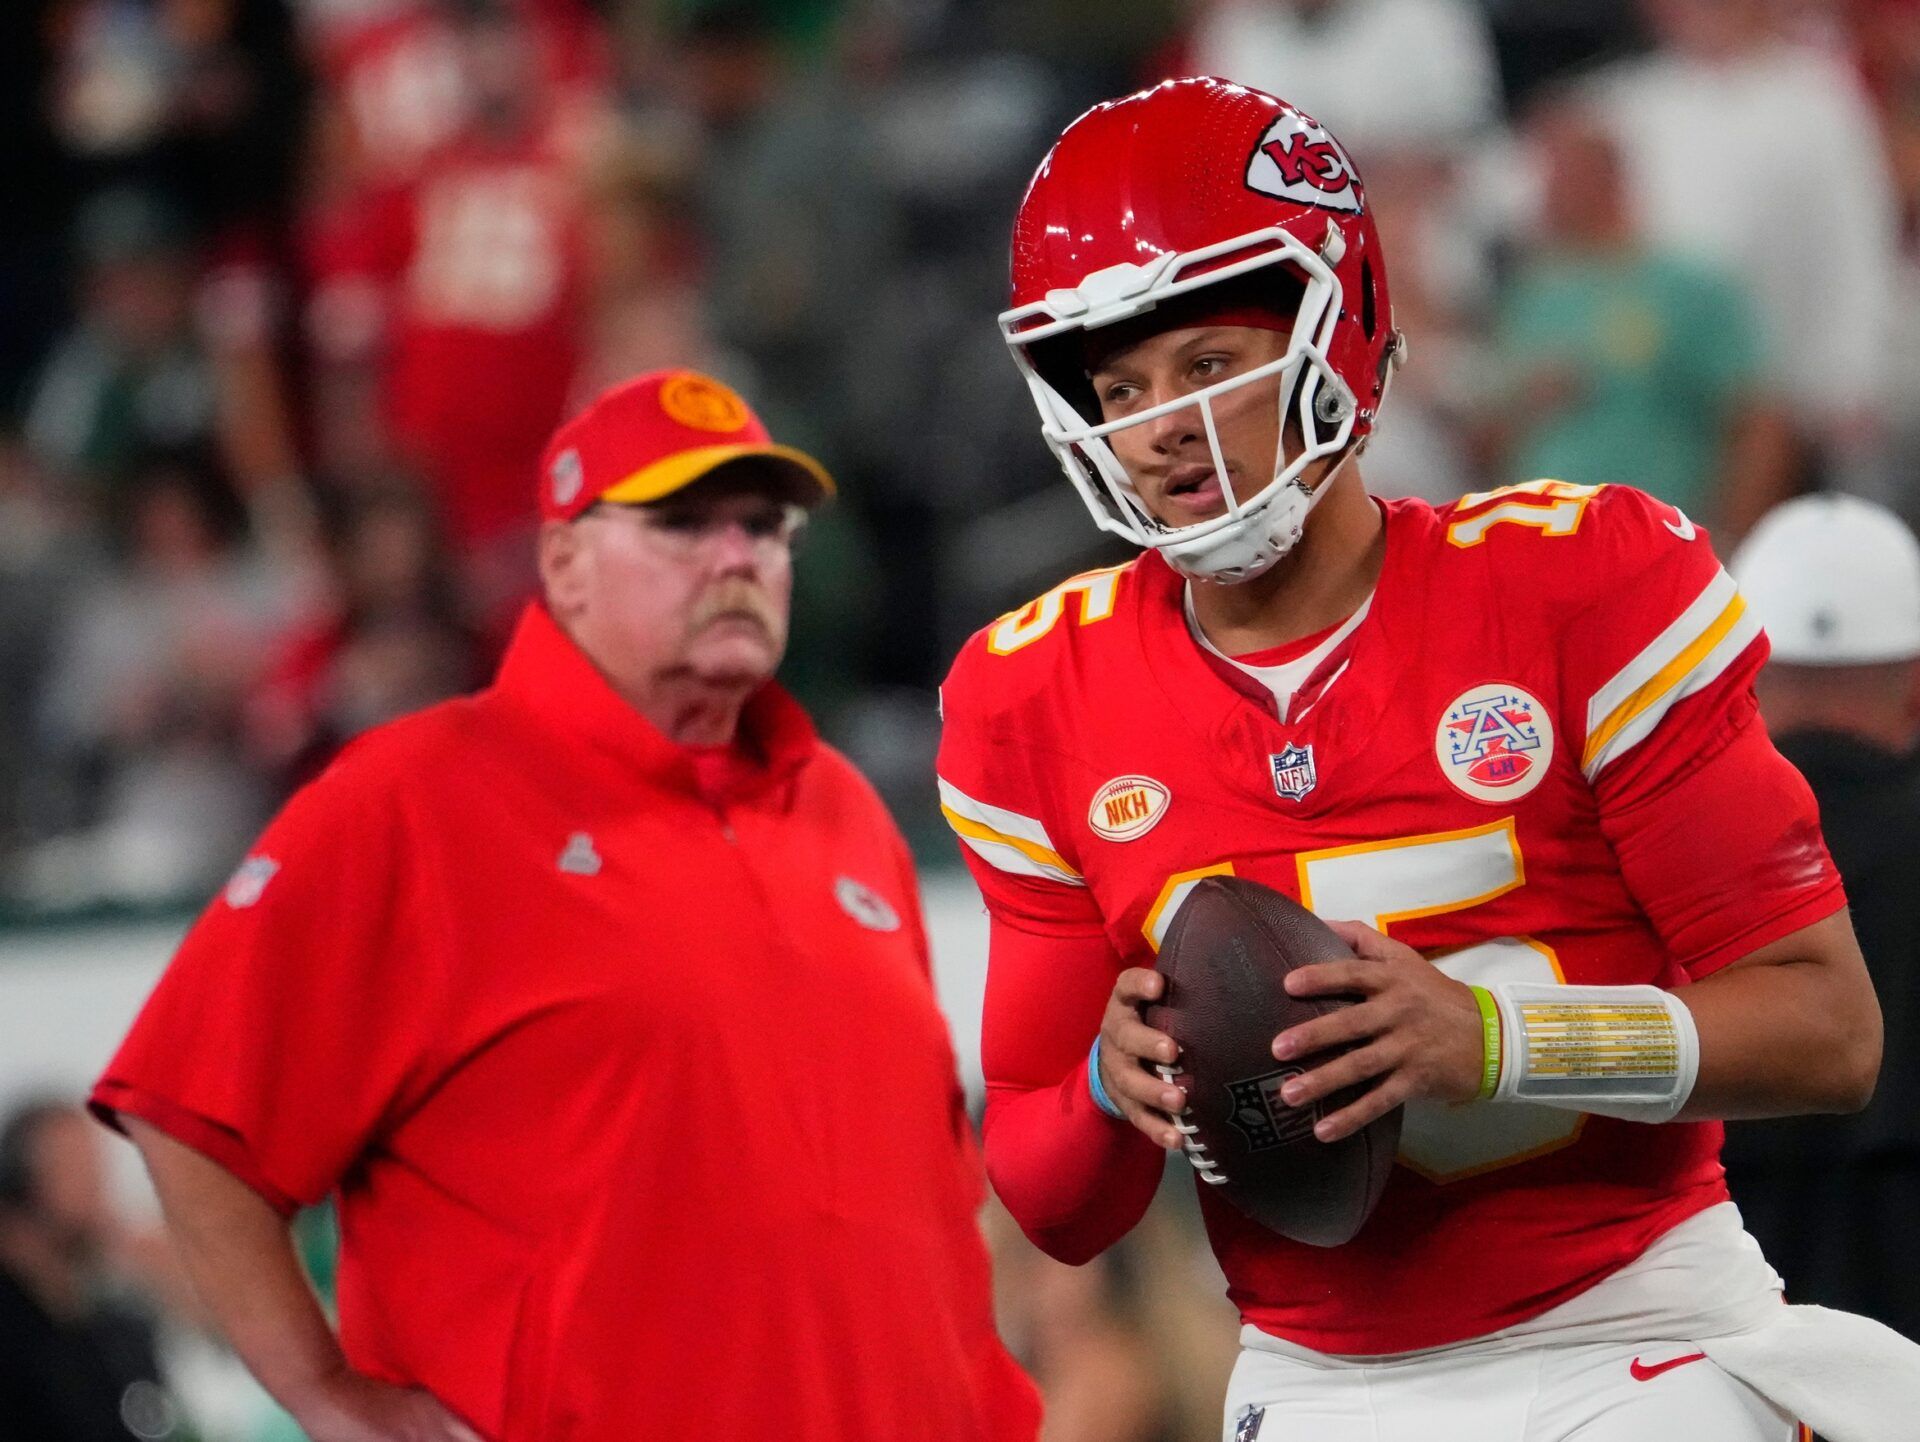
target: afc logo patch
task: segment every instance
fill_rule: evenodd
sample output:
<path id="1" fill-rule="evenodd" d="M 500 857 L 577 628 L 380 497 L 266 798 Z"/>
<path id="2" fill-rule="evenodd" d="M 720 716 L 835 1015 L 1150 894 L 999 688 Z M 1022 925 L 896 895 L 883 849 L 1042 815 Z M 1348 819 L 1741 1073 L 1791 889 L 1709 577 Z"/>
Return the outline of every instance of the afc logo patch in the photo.
<path id="1" fill-rule="evenodd" d="M 1440 768 L 1457 790 L 1478 800 L 1504 803 L 1530 793 L 1546 775 L 1554 750 L 1554 731 L 1546 708 L 1530 693 L 1505 683 L 1489 683 L 1463 693 L 1445 708 L 1436 730 L 1435 749 Z"/>
<path id="2" fill-rule="evenodd" d="M 1260 193 L 1326 209 L 1357 214 L 1365 209 L 1364 195 L 1356 171 L 1343 149 L 1316 121 L 1295 109 L 1282 113 L 1262 134 L 1248 162 L 1244 184 Z"/>
<path id="3" fill-rule="evenodd" d="M 1317 775 L 1312 746 L 1289 744 L 1280 752 L 1269 756 L 1272 777 L 1276 792 L 1281 798 L 1296 801 L 1301 800 L 1314 789 L 1317 783 Z"/>
<path id="4" fill-rule="evenodd" d="M 1303 1140 L 1311 1136 L 1318 1109 L 1312 1106 L 1291 1107 L 1280 1096 L 1280 1089 L 1290 1078 L 1304 1074 L 1301 1067 L 1284 1067 L 1273 1072 L 1227 1084 L 1234 1106 L 1229 1118 L 1232 1125 L 1245 1136 L 1250 1151 L 1258 1152 Z"/>

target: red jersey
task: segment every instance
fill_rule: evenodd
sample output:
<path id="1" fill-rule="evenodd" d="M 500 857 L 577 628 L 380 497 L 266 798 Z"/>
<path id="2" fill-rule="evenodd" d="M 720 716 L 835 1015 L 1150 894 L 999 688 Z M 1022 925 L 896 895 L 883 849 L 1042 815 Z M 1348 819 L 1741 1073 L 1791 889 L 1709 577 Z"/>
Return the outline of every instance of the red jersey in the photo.
<path id="1" fill-rule="evenodd" d="M 97 1110 L 142 1117 L 221 1163 L 284 1211 L 337 1193 L 343 1240 L 339 1287 L 340 1339 L 353 1366 L 380 1379 L 426 1387 L 489 1437 L 517 1442 L 630 1442 L 637 1438 L 1029 1440 L 1038 1401 L 997 1340 L 976 1210 L 984 1191 L 928 966 L 909 855 L 873 791 L 772 686 L 751 701 L 742 727 L 765 764 L 675 747 L 625 704 L 540 609 L 531 610 L 492 689 L 369 733 L 288 806 L 186 940 L 92 1097 Z"/>
<path id="2" fill-rule="evenodd" d="M 1147 1205 L 1162 1159 L 1150 1142 L 1086 1098 L 1086 1056 L 1117 970 L 1147 964 L 1186 888 L 1199 876 L 1232 871 L 1296 896 L 1325 918 L 1364 920 L 1420 950 L 1456 979 L 1681 986 L 1842 906 L 1806 785 L 1768 744 L 1750 691 L 1766 642 L 1703 535 L 1674 510 L 1632 489 L 1537 483 L 1433 508 L 1420 501 L 1386 502 L 1384 567 L 1365 615 L 1327 655 L 1281 717 L 1271 692 L 1201 646 L 1188 626 L 1183 580 L 1155 556 L 1075 578 L 973 637 L 943 687 L 942 799 L 995 923 L 983 1033 L 989 1174 L 1029 1234 L 1057 1255 L 1080 1259 L 1116 1239 Z M 1547 1310 L 1625 1264 L 1673 1224 L 1724 1197 L 1717 1123 L 1641 1125 L 1531 1104 L 1409 1105 L 1398 1165 L 1377 1211 L 1353 1243 L 1323 1250 L 1278 1238 L 1200 1188 L 1209 1236 L 1246 1321 L 1326 1353 L 1385 1355 L 1482 1335 Z"/>

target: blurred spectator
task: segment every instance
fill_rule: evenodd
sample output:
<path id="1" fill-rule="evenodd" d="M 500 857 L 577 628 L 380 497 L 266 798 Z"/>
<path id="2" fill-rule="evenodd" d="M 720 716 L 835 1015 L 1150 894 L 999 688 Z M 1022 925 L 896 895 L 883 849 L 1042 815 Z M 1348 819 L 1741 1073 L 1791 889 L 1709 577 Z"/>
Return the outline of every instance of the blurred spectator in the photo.
<path id="1" fill-rule="evenodd" d="M 328 614 L 295 631 L 280 645 L 278 656 L 247 704 L 248 751 L 284 793 L 314 777 L 346 741 L 371 727 L 485 683 L 481 646 L 463 611 L 453 566 L 429 506 L 412 490 L 398 489 L 351 497 L 331 548 L 340 595 Z"/>
<path id="2" fill-rule="evenodd" d="M 307 258 L 314 275 L 307 327 L 331 376 L 326 395 L 370 398 L 370 413 L 331 418 L 328 433 L 360 448 L 347 456 L 322 452 L 324 465 L 396 459 L 425 477 L 456 548 L 467 587 L 491 619 L 511 614 L 530 586 L 531 478 L 543 443 L 559 420 L 581 362 L 585 330 L 584 241 L 578 169 L 578 83 L 571 48 L 583 32 L 547 23 L 545 7 L 494 1 L 446 11 L 464 101 L 460 128 L 422 158 L 407 184 L 379 186 L 351 169 L 354 158 L 336 147 L 326 158 L 351 172 L 330 177 L 308 222 Z M 356 370 L 376 379 L 371 387 L 348 384 Z M 367 445 L 367 435 L 385 435 L 387 446 Z"/>
<path id="3" fill-rule="evenodd" d="M 1762 1250 L 1784 1276 L 1789 1300 L 1842 1308 L 1870 1316 L 1911 1337 L 1920 1336 L 1920 1264 L 1912 1224 L 1920 1214 L 1920 896 L 1912 882 L 1920 845 L 1920 544 L 1894 514 L 1846 495 L 1794 500 L 1769 515 L 1734 556 L 1731 568 L 1773 642 L 1772 659 L 1757 681 L 1761 712 L 1779 747 L 1805 774 L 1819 802 L 1822 826 L 1847 891 L 1854 926 L 1875 982 L 1885 1022 L 1885 1058 L 1877 1091 L 1868 1109 L 1855 1115 L 1729 1124 L 1724 1159 L 1734 1197 Z"/>
<path id="4" fill-rule="evenodd" d="M 0 1354 L 0 1436 L 12 1442 L 145 1442 L 183 1435 L 175 1403 L 160 1380 L 153 1326 L 146 1316 L 113 1299 L 108 1290 L 120 1229 L 108 1203 L 99 1135 L 77 1105 L 45 1100 L 18 1108 L 0 1124 Z"/>
<path id="5" fill-rule="evenodd" d="M 217 383 L 194 316 L 198 264 L 182 214 L 168 199 L 148 191 L 116 188 L 93 198 L 76 224 L 75 246 L 80 272 L 78 318 L 56 345 L 33 390 L 24 431 L 36 460 L 73 482 L 111 497 L 129 484 L 135 464 L 156 450 L 213 449 L 218 422 Z"/>
<path id="6" fill-rule="evenodd" d="M 1789 430 L 1759 392 L 1763 383 L 1757 321 L 1738 282 L 1714 266 L 1647 247 L 1640 240 L 1619 152 L 1606 129 L 1579 103 L 1564 99 L 1539 108 L 1528 129 L 1542 184 L 1539 234 L 1502 303 L 1497 337 L 1506 384 L 1498 414 L 1507 435 L 1505 480 L 1518 482 L 1547 477 L 1578 483 L 1624 482 L 1644 488 L 1694 517 L 1739 533 L 1788 492 L 1794 465 Z"/>
<path id="7" fill-rule="evenodd" d="M 1871 491 L 1901 511 L 1910 523 L 1920 523 L 1920 4 L 1912 0 L 1858 0 L 1861 22 L 1858 49 L 1878 102 L 1900 214 L 1902 243 L 1893 280 L 1892 338 L 1885 362 L 1889 437 L 1882 475 Z"/>
<path id="8" fill-rule="evenodd" d="M 290 200 L 305 104 L 304 76 L 288 0 L 57 0 L 45 8 L 54 64 L 48 100 L 53 126 L 73 167 L 92 184 L 128 183 L 165 192 L 184 207 L 196 236 L 218 245 L 272 228 L 283 220 Z"/>
<path id="9" fill-rule="evenodd" d="M 0 435 L 0 872 L 4 872 L 6 858 L 27 834 L 30 820 L 38 698 L 53 654 L 57 628 L 73 595 L 100 563 L 86 523 L 87 514 L 61 495 L 15 437 Z"/>
<path id="10" fill-rule="evenodd" d="M 1378 158 L 1398 151 L 1454 151 L 1498 122 L 1500 98 L 1491 37 L 1482 8 L 1468 0 L 1211 0 L 1197 20 L 1191 44 L 1192 70 L 1262 88 L 1300 106 L 1340 134 L 1365 176 Z"/>
<path id="11" fill-rule="evenodd" d="M 698 244 L 692 217 L 691 154 L 686 138 L 669 128 L 628 125 L 609 130 L 590 153 L 587 175 L 586 239 L 591 333 L 590 355 L 577 388 L 591 394 L 634 375 L 681 365 L 706 370 L 726 368 L 706 328 L 705 299 L 699 284 Z"/>
<path id="12" fill-rule="evenodd" d="M 83 590 L 57 642 L 39 711 L 44 766 L 67 779 L 63 835 L 37 846 L 24 862 L 20 888 L 42 903 L 173 900 L 205 893 L 226 874 L 263 816 L 267 798 L 235 756 L 240 701 L 259 673 L 270 641 L 296 613 L 300 597 L 286 576 L 233 549 L 239 519 L 191 460 L 169 460 L 138 471 L 123 508 L 124 568 L 106 573 Z"/>
<path id="13" fill-rule="evenodd" d="M 1595 77 L 1596 95 L 1620 148 L 1634 209 L 1651 248 L 1698 256 L 1726 267 L 1747 285 L 1760 311 L 1765 360 L 1776 387 L 1835 475 L 1865 464 L 1885 400 L 1880 381 L 1887 341 L 1895 236 L 1894 209 L 1881 140 L 1859 78 L 1839 57 L 1782 35 L 1778 0 L 1645 0 L 1645 12 L 1662 48 Z"/>
<path id="14" fill-rule="evenodd" d="M 870 279 L 898 265 L 894 212 L 880 200 L 870 92 L 831 66 L 800 66 L 782 45 L 772 8 L 732 1 L 703 7 L 686 28 L 680 78 L 684 101 L 701 128 L 693 195 L 707 258 L 709 319 L 718 342 L 750 363 L 769 427 L 827 455 L 831 464 L 860 449 L 862 439 L 847 422 L 849 399 L 861 393 L 861 333 Z"/>

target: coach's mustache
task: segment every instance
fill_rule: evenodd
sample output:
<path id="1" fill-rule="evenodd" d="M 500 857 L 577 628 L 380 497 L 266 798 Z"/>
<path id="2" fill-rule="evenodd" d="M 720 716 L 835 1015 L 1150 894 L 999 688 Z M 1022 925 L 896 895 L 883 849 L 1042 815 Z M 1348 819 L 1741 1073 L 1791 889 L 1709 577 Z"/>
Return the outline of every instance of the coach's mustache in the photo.
<path id="1" fill-rule="evenodd" d="M 742 618 L 753 621 L 774 641 L 785 635 L 785 618 L 777 604 L 756 584 L 731 578 L 715 586 L 701 597 L 694 608 L 688 627 L 689 634 L 695 634 L 721 618 Z"/>

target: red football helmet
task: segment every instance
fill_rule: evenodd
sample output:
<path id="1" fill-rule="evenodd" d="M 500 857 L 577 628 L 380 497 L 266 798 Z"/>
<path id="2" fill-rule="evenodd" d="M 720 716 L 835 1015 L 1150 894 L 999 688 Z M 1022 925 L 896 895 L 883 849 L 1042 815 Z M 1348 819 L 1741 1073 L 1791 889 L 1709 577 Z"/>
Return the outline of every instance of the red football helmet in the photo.
<path id="1" fill-rule="evenodd" d="M 1369 435 L 1404 344 L 1393 324 L 1380 245 L 1359 175 L 1340 144 L 1312 118 L 1276 97 L 1216 78 L 1177 79 L 1093 108 L 1070 125 L 1038 168 L 1020 208 L 1012 242 L 1012 305 L 999 324 L 1042 414 L 1043 434 L 1102 528 L 1157 550 L 1188 575 L 1232 582 L 1260 574 L 1297 542 L 1316 494 L 1300 479 L 1308 465 L 1322 456 L 1355 454 Z M 1284 357 L 1140 413 L 1105 424 L 1086 376 L 1082 333 L 1134 317 L 1210 286 L 1224 308 L 1255 304 L 1293 319 Z M 1225 515 L 1189 526 L 1166 527 L 1147 511 L 1105 437 L 1185 406 L 1198 406 L 1228 507 Z M 1282 443 L 1270 483 L 1252 495 L 1236 497 L 1219 444 L 1211 402 L 1222 394 L 1278 373 L 1282 431 L 1291 405 L 1305 444 L 1295 456 Z"/>

